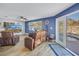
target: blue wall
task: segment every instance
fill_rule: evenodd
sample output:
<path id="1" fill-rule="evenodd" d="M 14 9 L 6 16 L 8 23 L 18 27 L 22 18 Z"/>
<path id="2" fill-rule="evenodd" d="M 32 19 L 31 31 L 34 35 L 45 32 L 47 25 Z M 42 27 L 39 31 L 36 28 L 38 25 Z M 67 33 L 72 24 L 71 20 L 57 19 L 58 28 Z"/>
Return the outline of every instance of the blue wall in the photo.
<path id="1" fill-rule="evenodd" d="M 55 34 L 55 18 L 53 17 L 47 17 L 49 18 L 44 18 L 38 19 L 31 21 L 26 22 L 25 25 L 25 32 L 29 33 L 30 32 L 29 29 L 28 23 L 31 22 L 39 21 L 46 22 L 44 21 L 49 21 L 49 24 L 47 25 L 43 25 L 43 29 L 48 31 L 49 36 L 51 34 Z M 49 28 L 52 27 L 52 29 Z"/>
<path id="2" fill-rule="evenodd" d="M 47 28 L 49 35 L 52 34 L 56 35 L 55 34 L 55 26 L 56 28 L 55 23 L 55 18 L 54 17 L 52 18 L 48 18 L 49 21 L 49 25 L 48 23 Z M 52 28 L 52 29 L 51 30 L 51 28 Z"/>
<path id="3" fill-rule="evenodd" d="M 25 22 L 25 32 L 28 33 L 29 33 L 29 29 L 28 22 Z"/>

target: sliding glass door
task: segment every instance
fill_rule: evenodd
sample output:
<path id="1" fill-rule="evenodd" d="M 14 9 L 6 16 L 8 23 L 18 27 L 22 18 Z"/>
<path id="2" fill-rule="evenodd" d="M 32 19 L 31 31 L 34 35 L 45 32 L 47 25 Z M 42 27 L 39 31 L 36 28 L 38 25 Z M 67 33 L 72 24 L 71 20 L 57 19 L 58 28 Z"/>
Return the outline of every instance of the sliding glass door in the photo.
<path id="1" fill-rule="evenodd" d="M 73 12 L 64 16 L 60 17 L 56 19 L 56 42 L 62 46 L 65 47 L 76 55 L 76 54 L 79 55 L 79 11 L 74 11 L 76 12 Z"/>
<path id="2" fill-rule="evenodd" d="M 79 55 L 79 12 L 77 12 L 72 14 L 71 14 L 66 17 L 67 21 L 67 43 L 66 47 L 78 55 Z"/>

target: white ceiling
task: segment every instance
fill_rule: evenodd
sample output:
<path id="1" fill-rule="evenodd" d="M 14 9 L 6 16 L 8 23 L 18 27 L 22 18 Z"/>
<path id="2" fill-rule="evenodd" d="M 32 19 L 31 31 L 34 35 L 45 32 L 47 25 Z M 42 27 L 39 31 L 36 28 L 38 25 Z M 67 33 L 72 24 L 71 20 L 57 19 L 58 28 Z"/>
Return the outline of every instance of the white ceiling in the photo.
<path id="1" fill-rule="evenodd" d="M 64 10 L 74 4 L 71 3 L 27 3 L 23 4 L 25 3 L 21 3 L 11 4 L 13 3 L 9 4 L 10 3 L 6 4 L 5 3 L 3 4 L 0 3 L 0 17 L 5 16 L 23 16 L 30 20 L 33 20 L 39 18 L 43 18 L 56 15 L 58 13 Z"/>

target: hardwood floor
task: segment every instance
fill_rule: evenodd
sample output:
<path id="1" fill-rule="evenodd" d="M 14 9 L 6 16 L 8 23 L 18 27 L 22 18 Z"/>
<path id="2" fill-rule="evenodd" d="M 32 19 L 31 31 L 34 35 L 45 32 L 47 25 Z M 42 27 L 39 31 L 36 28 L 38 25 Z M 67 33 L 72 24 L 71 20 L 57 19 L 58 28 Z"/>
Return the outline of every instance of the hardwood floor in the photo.
<path id="1" fill-rule="evenodd" d="M 52 44 L 49 42 L 45 42 L 41 44 L 41 45 L 34 49 L 34 51 L 33 51 L 29 54 L 27 55 L 36 56 L 55 56 L 55 54 L 51 49 L 48 44 Z"/>
<path id="2" fill-rule="evenodd" d="M 21 37 L 20 41 L 17 45 L 13 46 L 10 46 L 0 47 L 0 56 L 55 56 L 55 54 L 51 49 L 48 44 L 52 44 L 54 42 L 44 42 L 37 47 L 32 51 L 31 51 L 28 49 L 24 47 L 24 37 Z M 9 48 L 8 49 L 8 47 L 9 47 Z M 1 48 L 2 48 L 2 49 L 1 50 Z"/>

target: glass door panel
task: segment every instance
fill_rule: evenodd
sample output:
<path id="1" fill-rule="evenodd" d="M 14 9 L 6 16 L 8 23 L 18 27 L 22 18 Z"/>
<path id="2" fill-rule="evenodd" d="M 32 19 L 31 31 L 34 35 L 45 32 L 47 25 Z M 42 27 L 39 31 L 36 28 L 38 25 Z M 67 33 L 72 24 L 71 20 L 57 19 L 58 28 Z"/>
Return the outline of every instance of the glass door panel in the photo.
<path id="1" fill-rule="evenodd" d="M 61 45 L 65 47 L 66 47 L 66 18 L 63 17 L 59 17 L 61 18 L 56 19 L 56 42 Z"/>
<path id="2" fill-rule="evenodd" d="M 67 42 L 66 45 L 67 43 L 66 47 L 78 55 L 79 55 L 79 12 L 72 14 L 66 17 L 67 21 Z"/>

